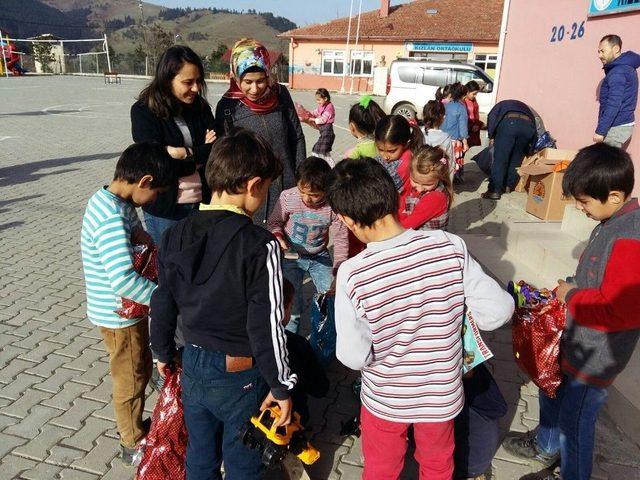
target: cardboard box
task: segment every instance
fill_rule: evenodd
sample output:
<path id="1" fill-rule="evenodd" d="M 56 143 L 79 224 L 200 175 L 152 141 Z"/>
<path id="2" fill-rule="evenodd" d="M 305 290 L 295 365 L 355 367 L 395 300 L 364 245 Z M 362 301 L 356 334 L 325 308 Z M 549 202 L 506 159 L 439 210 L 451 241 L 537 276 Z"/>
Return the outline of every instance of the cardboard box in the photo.
<path id="1" fill-rule="evenodd" d="M 520 175 L 520 179 L 514 190 L 515 192 L 522 193 L 527 192 L 529 188 L 530 178 L 528 174 L 521 170 L 524 167 L 538 163 L 542 163 L 553 160 L 558 161 L 572 161 L 578 151 L 572 150 L 546 148 L 530 156 L 524 158 L 518 171 Z"/>
<path id="2" fill-rule="evenodd" d="M 519 169 L 520 175 L 527 175 L 529 183 L 526 207 L 527 212 L 543 220 L 559 221 L 563 218 L 565 206 L 571 202 L 571 198 L 562 196 L 562 182 L 564 175 L 563 171 L 556 171 L 558 162 L 571 162 L 575 156 L 576 152 L 571 150 L 565 150 L 545 149 L 537 155 L 535 159 Z"/>

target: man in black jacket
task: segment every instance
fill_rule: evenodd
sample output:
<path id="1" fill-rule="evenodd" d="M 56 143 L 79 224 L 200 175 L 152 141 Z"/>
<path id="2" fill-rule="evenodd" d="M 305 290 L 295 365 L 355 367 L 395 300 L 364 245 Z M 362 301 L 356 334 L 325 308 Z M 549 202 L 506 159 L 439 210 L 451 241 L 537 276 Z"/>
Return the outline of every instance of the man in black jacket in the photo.
<path id="1" fill-rule="evenodd" d="M 227 477 L 237 479 L 259 479 L 261 468 L 260 453 L 246 448 L 238 437 L 239 428 L 253 415 L 276 402 L 283 412 L 278 425 L 290 422 L 291 406 L 290 392 L 298 379 L 290 370 L 284 329 L 281 323 L 283 315 L 282 293 L 281 252 L 277 239 L 269 232 L 253 224 L 250 217 L 262 206 L 272 180 L 281 174 L 282 165 L 265 142 L 247 130 L 237 129 L 215 143 L 205 171 L 207 181 L 213 193 L 210 205 L 202 204 L 198 212 L 174 225 L 164 236 L 159 252 L 159 285 L 151 300 L 151 344 L 158 358 L 158 370 L 162 376 L 175 351 L 174 336 L 178 312 L 181 317 L 185 346 L 182 358 L 182 396 L 188 436 L 186 467 L 188 480 L 221 478 L 220 467 L 223 460 Z"/>

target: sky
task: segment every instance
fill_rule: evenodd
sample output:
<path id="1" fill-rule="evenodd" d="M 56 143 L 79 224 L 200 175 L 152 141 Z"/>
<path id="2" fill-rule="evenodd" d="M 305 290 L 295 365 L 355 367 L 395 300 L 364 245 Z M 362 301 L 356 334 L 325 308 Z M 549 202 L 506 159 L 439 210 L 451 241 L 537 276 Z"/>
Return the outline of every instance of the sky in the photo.
<path id="1" fill-rule="evenodd" d="M 239 10 L 254 9 L 258 11 L 270 11 L 277 15 L 288 18 L 301 26 L 316 23 L 321 23 L 349 15 L 351 0 L 233 0 L 145 0 L 150 3 L 170 7 L 182 7 L 203 8 L 210 7 L 227 8 Z M 354 16 L 357 12 L 360 1 L 362 2 L 362 12 L 369 11 L 379 8 L 381 0 L 353 0 Z M 410 0 L 392 0 L 390 4 L 395 5 L 408 2 Z"/>

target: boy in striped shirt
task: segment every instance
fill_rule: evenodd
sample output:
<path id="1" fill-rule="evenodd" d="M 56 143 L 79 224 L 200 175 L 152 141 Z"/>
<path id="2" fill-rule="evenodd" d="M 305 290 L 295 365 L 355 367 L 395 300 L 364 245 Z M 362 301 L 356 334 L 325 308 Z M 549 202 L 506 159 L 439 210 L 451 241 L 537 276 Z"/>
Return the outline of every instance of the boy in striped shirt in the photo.
<path id="1" fill-rule="evenodd" d="M 322 158 L 312 156 L 305 159 L 296 169 L 296 178 L 297 186 L 282 192 L 267 222 L 267 229 L 275 235 L 284 251 L 290 250 L 296 258 L 289 258 L 286 253 L 283 265 L 283 275 L 293 284 L 296 293 L 294 307 L 287 329 L 294 333 L 298 332 L 300 316 L 304 308 L 302 287 L 304 276 L 309 274 L 318 292 L 323 293 L 331 289 L 335 274 L 339 266 L 348 256 L 348 231 L 326 201 L 327 184 L 331 174 L 331 166 Z M 333 240 L 333 261 L 328 250 L 330 235 Z"/>
<path id="2" fill-rule="evenodd" d="M 146 434 L 142 419 L 144 407 L 144 391 L 150 376 L 152 367 L 147 318 L 129 319 L 122 318 L 114 311 L 122 307 L 123 297 L 148 306 L 156 285 L 134 271 L 132 243 L 153 243 L 143 228 L 134 208 L 154 202 L 158 194 L 166 190 L 174 178 L 170 158 L 164 147 L 157 143 L 145 142 L 132 145 L 124 151 L 117 163 L 113 181 L 98 191 L 90 198 L 84 215 L 81 236 L 81 250 L 87 297 L 87 315 L 90 321 L 100 329 L 110 360 L 110 371 L 113 382 L 113 399 L 115 414 L 122 450 L 122 461 L 131 464 L 136 445 Z"/>
<path id="3" fill-rule="evenodd" d="M 398 478 L 403 468 L 408 426 L 413 425 L 416 448 L 415 456 L 420 465 L 420 477 L 432 480 L 451 480 L 454 469 L 454 419 L 462 409 L 464 398 L 461 375 L 462 359 L 462 343 L 461 330 L 465 305 L 472 311 L 479 327 L 486 330 L 496 329 L 510 319 L 514 308 L 512 299 L 469 255 L 462 239 L 446 232 L 405 230 L 396 218 L 398 195 L 392 179 L 383 167 L 373 159 L 364 158 L 340 163 L 334 169 L 335 177 L 327 193 L 329 203 L 348 228 L 367 246 L 365 250 L 342 264 L 337 275 L 336 302 L 337 358 L 348 367 L 362 371 L 361 420 L 365 480 Z"/>

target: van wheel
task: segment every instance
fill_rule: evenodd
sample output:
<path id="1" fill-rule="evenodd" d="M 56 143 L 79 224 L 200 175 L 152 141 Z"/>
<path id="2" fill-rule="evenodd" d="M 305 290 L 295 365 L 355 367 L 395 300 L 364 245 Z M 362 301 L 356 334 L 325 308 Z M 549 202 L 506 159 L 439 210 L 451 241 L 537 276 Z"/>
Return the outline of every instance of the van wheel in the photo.
<path id="1" fill-rule="evenodd" d="M 408 120 L 412 120 L 416 119 L 417 115 L 415 108 L 411 104 L 407 103 L 401 103 L 394 107 L 392 111 L 392 115 L 400 115 L 405 116 Z"/>

